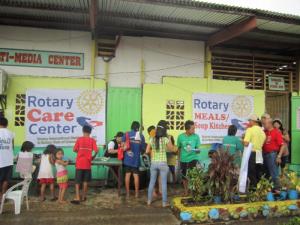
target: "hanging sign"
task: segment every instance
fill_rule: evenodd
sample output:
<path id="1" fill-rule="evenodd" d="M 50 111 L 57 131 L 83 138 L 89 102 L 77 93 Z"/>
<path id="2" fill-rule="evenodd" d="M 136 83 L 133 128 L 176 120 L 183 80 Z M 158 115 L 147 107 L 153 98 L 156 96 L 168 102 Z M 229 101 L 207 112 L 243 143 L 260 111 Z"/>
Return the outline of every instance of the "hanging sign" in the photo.
<path id="1" fill-rule="evenodd" d="M 32 141 L 37 146 L 42 147 L 51 144 L 59 146 L 73 146 L 77 138 L 82 135 L 82 127 L 86 125 L 92 127 L 92 132 L 91 136 L 97 140 L 97 144 L 101 145 L 105 144 L 105 90 L 81 90 L 39 89 L 29 89 L 26 94 L 26 106 L 25 110 L 26 116 L 25 122 L 26 140 Z"/>
<path id="2" fill-rule="evenodd" d="M 285 91 L 285 82 L 283 77 L 274 77 L 270 76 L 268 77 L 269 85 L 269 90 Z"/>
<path id="3" fill-rule="evenodd" d="M 237 136 L 241 136 L 244 132 L 246 128 L 249 116 L 253 113 L 253 96 L 233 95 L 218 94 L 198 93 L 194 93 L 193 96 L 193 100 L 192 104 L 193 110 L 193 119 L 195 123 L 196 133 L 201 137 L 201 141 L 203 144 L 216 143 L 222 143 L 223 137 L 227 135 L 229 125 L 235 125 L 238 130 Z"/>
<path id="4" fill-rule="evenodd" d="M 80 70 L 84 69 L 84 53 L 59 52 L 47 51 L 32 50 L 16 49 L 12 49 L 0 48 L 0 65 L 11 66 L 22 66 L 37 67 L 50 68 L 73 69 L 80 69 Z"/>

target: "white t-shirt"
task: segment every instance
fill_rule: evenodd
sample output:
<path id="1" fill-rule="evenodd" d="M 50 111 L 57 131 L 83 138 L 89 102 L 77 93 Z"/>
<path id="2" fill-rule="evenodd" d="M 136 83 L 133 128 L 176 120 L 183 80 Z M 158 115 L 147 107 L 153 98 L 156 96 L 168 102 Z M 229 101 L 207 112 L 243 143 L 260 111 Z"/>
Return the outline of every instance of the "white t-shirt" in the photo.
<path id="1" fill-rule="evenodd" d="M 115 143 L 112 141 L 111 140 L 108 144 L 108 150 L 112 150 L 110 149 L 114 150 Z"/>
<path id="2" fill-rule="evenodd" d="M 13 165 L 13 144 L 14 134 L 6 128 L 0 128 L 0 168 L 1 168 Z"/>

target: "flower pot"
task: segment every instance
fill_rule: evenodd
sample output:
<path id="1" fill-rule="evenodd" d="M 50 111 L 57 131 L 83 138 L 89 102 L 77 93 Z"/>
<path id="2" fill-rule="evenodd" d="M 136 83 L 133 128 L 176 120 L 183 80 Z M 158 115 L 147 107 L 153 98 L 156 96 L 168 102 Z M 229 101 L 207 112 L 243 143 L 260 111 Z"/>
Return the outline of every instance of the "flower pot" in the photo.
<path id="1" fill-rule="evenodd" d="M 268 192 L 266 197 L 267 201 L 274 201 L 274 199 L 275 201 L 274 196 L 272 192 Z"/>
<path id="2" fill-rule="evenodd" d="M 287 191 L 281 191 L 280 194 L 280 200 L 286 200 L 287 199 L 287 195 L 288 195 Z"/>
<path id="3" fill-rule="evenodd" d="M 215 220 L 219 219 L 220 213 L 219 215 L 219 210 L 218 209 L 214 209 L 214 208 L 209 211 L 209 216 L 210 218 Z"/>
<path id="4" fill-rule="evenodd" d="M 220 204 L 221 202 L 221 196 L 214 196 L 214 203 L 216 204 Z"/>
<path id="5" fill-rule="evenodd" d="M 238 195 L 234 195 L 232 198 L 234 202 L 240 202 L 240 196 Z"/>
<path id="6" fill-rule="evenodd" d="M 291 200 L 297 200 L 298 198 L 298 194 L 297 190 L 289 190 L 288 193 L 288 198 Z"/>
<path id="7" fill-rule="evenodd" d="M 184 221 L 190 221 L 192 218 L 192 214 L 188 212 L 181 212 L 180 215 L 181 220 Z"/>

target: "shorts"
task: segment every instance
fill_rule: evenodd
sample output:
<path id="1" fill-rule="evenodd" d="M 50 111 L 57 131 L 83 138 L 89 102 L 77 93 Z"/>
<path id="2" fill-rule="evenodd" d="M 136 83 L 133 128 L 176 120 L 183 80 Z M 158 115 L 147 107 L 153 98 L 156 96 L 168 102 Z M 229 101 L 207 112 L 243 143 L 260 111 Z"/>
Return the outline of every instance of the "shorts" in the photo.
<path id="1" fill-rule="evenodd" d="M 38 179 L 40 184 L 53 184 L 55 179 L 53 178 L 42 178 Z"/>
<path id="2" fill-rule="evenodd" d="M 173 165 L 169 165 L 168 164 L 169 170 L 173 175 L 175 172 L 175 166 Z"/>
<path id="3" fill-rule="evenodd" d="M 196 166 L 198 162 L 198 160 L 193 160 L 190 162 L 181 162 L 180 164 L 182 179 L 184 180 L 188 179 L 186 178 L 188 169 L 190 169 L 196 167 Z"/>
<path id="4" fill-rule="evenodd" d="M 91 180 L 91 170 L 89 169 L 76 169 L 75 179 L 75 183 L 78 184 L 80 184 L 84 182 L 90 182 Z"/>
<path id="5" fill-rule="evenodd" d="M 124 170 L 126 174 L 127 173 L 139 174 L 139 168 L 135 167 L 128 166 L 124 166 Z"/>
<path id="6" fill-rule="evenodd" d="M 8 166 L 0 168 L 0 183 L 5 182 L 3 181 L 8 181 L 6 182 L 10 181 L 11 177 L 12 179 L 12 170 L 13 166 Z"/>
<path id="7" fill-rule="evenodd" d="M 58 185 L 60 189 L 67 189 L 68 187 L 68 183 L 67 182 L 65 183 L 59 183 Z"/>

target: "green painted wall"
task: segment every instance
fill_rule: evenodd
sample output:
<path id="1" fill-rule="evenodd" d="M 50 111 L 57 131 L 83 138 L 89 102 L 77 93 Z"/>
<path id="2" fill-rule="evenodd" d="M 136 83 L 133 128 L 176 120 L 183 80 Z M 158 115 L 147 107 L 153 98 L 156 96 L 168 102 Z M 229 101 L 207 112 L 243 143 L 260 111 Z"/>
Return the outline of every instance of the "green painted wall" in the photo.
<path id="1" fill-rule="evenodd" d="M 124 88 L 108 87 L 107 110 L 107 141 L 111 140 L 115 135 L 119 131 L 125 131 L 129 130 L 131 125 L 132 121 L 137 121 L 141 122 L 142 95 L 141 97 L 142 92 L 140 88 Z"/>
<path id="2" fill-rule="evenodd" d="M 166 104 L 168 100 L 184 100 L 185 104 L 185 120 L 192 119 L 192 94 L 196 92 L 211 93 L 234 94 L 249 95 L 254 97 L 254 110 L 257 115 L 263 114 L 265 110 L 265 91 L 245 89 L 245 82 L 228 81 L 196 78 L 177 78 L 167 77 L 163 79 L 163 84 L 145 84 L 143 91 L 143 124 L 145 129 L 151 125 L 156 125 L 159 120 L 166 119 Z M 200 153 L 199 158 L 203 161 L 207 161 L 207 154 L 210 146 L 202 146 L 203 151 Z M 168 132 L 176 137 L 184 131 L 172 130 Z"/>
<path id="3" fill-rule="evenodd" d="M 9 76 L 9 80 L 7 92 L 7 108 L 5 114 L 9 121 L 9 128 L 16 134 L 15 141 L 15 147 L 14 151 L 16 155 L 19 151 L 21 145 L 25 139 L 25 131 L 24 127 L 19 126 L 14 126 L 15 108 L 16 94 L 25 94 L 27 89 L 37 88 L 66 89 L 86 89 L 90 88 L 90 79 L 59 78 L 38 77 L 20 76 Z M 93 178 L 103 178 L 106 174 L 106 169 L 103 169 L 103 167 L 93 167 Z M 72 147 L 64 147 L 65 155 L 71 158 L 75 158 L 75 154 L 72 150 Z M 106 86 L 104 81 L 97 79 L 95 82 L 95 89 L 105 89 Z M 74 166 L 70 166 L 68 167 L 70 178 L 74 178 Z M 40 153 L 44 150 L 41 148 L 35 148 L 34 152 Z M 103 150 L 99 151 L 99 155 L 103 154 Z"/>
<path id="4" fill-rule="evenodd" d="M 299 155 L 300 143 L 296 140 L 300 140 L 300 129 L 297 129 L 297 115 L 298 107 L 300 111 L 300 97 L 298 96 L 294 96 L 292 97 L 291 112 L 291 135 L 292 139 L 291 144 L 292 164 L 300 164 L 300 153 Z"/>

